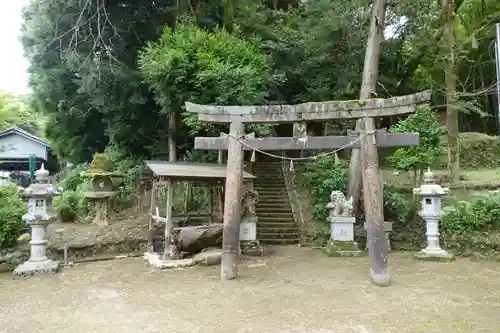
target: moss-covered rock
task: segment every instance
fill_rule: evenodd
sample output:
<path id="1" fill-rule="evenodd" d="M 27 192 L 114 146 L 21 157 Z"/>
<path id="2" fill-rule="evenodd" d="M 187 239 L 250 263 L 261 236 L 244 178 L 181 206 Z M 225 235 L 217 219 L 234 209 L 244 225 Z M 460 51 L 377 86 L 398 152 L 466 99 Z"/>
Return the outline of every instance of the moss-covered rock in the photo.
<path id="1" fill-rule="evenodd" d="M 111 160 L 107 154 L 103 153 L 97 153 L 93 155 L 93 159 L 91 163 L 90 168 L 91 170 L 96 171 L 96 170 L 101 171 L 112 172 L 114 168 L 113 162 Z"/>

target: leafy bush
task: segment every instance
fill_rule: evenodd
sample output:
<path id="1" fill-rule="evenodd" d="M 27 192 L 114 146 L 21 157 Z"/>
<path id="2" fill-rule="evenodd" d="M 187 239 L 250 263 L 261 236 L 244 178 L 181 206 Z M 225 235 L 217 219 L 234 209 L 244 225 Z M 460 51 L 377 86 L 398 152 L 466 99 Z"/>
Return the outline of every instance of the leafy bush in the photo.
<path id="1" fill-rule="evenodd" d="M 347 188 L 348 178 L 348 167 L 347 163 L 343 162 L 336 164 L 334 158 L 330 156 L 323 156 L 305 164 L 305 172 L 302 173 L 300 179 L 300 183 L 302 187 L 306 188 L 313 198 L 314 200 L 314 213 L 315 217 L 322 221 L 326 220 L 328 213 L 327 209 L 325 207 L 329 201 L 330 193 L 334 190 L 345 192 Z"/>
<path id="2" fill-rule="evenodd" d="M 396 125 L 391 129 L 395 132 L 410 132 L 419 133 L 420 137 L 420 142 L 418 146 L 406 148 L 398 148 L 389 158 L 389 163 L 398 170 L 405 171 L 414 170 L 412 171 L 422 170 L 430 166 L 436 157 L 441 153 L 442 149 L 440 140 L 443 133 L 440 125 L 438 115 L 429 106 L 425 105 L 418 108 L 416 112 Z"/>
<path id="3" fill-rule="evenodd" d="M 81 218 L 85 217 L 89 210 L 89 205 L 83 196 L 83 191 L 88 187 L 88 180 L 80 176 L 81 172 L 88 170 L 89 166 L 88 164 L 80 164 L 69 170 L 65 171 L 59 175 L 59 184 L 64 190 L 62 195 L 54 199 L 53 208 L 56 215 L 61 222 L 75 222 Z"/>
<path id="4" fill-rule="evenodd" d="M 15 244 L 18 237 L 27 230 L 27 226 L 22 220 L 22 215 L 27 212 L 27 206 L 23 200 L 19 195 L 17 186 L 0 187 L 0 249 L 11 247 Z"/>
<path id="5" fill-rule="evenodd" d="M 83 198 L 79 191 L 66 191 L 59 197 L 54 200 L 54 210 L 57 216 L 61 222 L 75 222 L 78 218 Z"/>
<path id="6" fill-rule="evenodd" d="M 325 207 L 329 200 L 331 191 L 336 190 L 346 193 L 348 181 L 348 164 L 342 160 L 340 164 L 335 164 L 334 158 L 328 156 L 324 156 L 307 163 L 305 169 L 300 178 L 300 184 L 310 193 L 314 203 L 314 215 L 320 221 L 326 221 L 328 215 L 328 211 Z M 383 191 L 384 211 L 384 217 L 388 220 L 395 221 L 405 221 L 408 217 L 410 205 L 404 197 L 388 185 L 384 185 Z"/>
<path id="7" fill-rule="evenodd" d="M 69 170 L 65 171 L 59 175 L 59 184 L 64 190 L 75 191 L 77 190 L 78 186 L 85 182 L 84 178 L 80 176 L 80 173 L 87 170 L 89 168 L 88 164 L 80 164 Z"/>
<path id="8" fill-rule="evenodd" d="M 475 197 L 469 201 L 459 201 L 454 204 L 443 209 L 442 225 L 443 231 L 452 234 L 463 234 L 475 232 L 485 232 L 498 230 L 500 226 L 500 193 L 491 193 Z"/>

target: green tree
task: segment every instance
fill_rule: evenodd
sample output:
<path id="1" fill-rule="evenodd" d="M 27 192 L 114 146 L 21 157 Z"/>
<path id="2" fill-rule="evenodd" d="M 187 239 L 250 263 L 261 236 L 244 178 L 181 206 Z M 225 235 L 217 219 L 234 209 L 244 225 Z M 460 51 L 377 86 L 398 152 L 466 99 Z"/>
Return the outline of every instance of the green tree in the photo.
<path id="1" fill-rule="evenodd" d="M 441 139 L 443 132 L 439 123 L 439 119 L 435 111 L 427 105 L 416 108 L 416 112 L 407 118 L 401 121 L 391 129 L 395 132 L 409 132 L 418 133 L 420 137 L 420 142 L 418 146 L 406 148 L 399 148 L 390 156 L 389 161 L 395 169 L 402 171 L 414 171 L 414 184 L 417 185 L 417 175 L 419 170 L 421 174 L 423 170 L 431 165 L 435 158 L 441 154 L 442 150 Z"/>
<path id="2" fill-rule="evenodd" d="M 186 101 L 204 104 L 231 105 L 258 104 L 265 103 L 268 99 L 269 91 L 282 81 L 283 77 L 272 72 L 273 63 L 271 57 L 263 53 L 260 47 L 261 41 L 256 37 L 244 39 L 223 29 L 217 29 L 212 33 L 197 27 L 190 23 L 185 22 L 178 25 L 175 30 L 167 27 L 159 41 L 148 45 L 140 55 L 139 62 L 141 71 L 154 92 L 158 103 L 167 112 L 180 115 Z M 206 128 L 196 121 L 196 116 L 187 115 L 184 122 L 192 128 L 191 134 L 195 135 Z M 215 132 L 214 127 L 208 127 Z"/>

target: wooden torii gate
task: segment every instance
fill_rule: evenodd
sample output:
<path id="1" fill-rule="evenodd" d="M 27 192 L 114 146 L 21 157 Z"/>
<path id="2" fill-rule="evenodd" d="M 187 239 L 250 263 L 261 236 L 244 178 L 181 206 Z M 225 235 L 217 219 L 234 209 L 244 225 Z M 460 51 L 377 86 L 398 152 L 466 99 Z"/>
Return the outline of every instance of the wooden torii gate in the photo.
<path id="1" fill-rule="evenodd" d="M 354 119 L 374 117 L 395 116 L 413 112 L 416 105 L 431 100 L 431 90 L 414 94 L 386 99 L 372 99 L 368 100 L 312 102 L 295 105 L 233 106 L 220 106 L 202 105 L 186 102 L 186 111 L 197 114 L 200 121 L 211 123 L 230 123 L 229 135 L 218 137 L 195 137 L 195 149 L 206 150 L 228 150 L 224 211 L 224 223 L 221 270 L 221 280 L 234 279 L 237 275 L 237 260 L 239 245 L 239 223 L 241 207 L 243 160 L 243 150 L 257 150 L 267 151 L 319 149 L 336 149 L 345 147 L 375 150 L 375 165 L 370 165 L 370 170 L 363 170 L 363 183 L 371 185 L 364 192 L 366 217 L 371 268 L 370 272 L 372 281 L 380 286 L 390 284 L 388 269 L 388 248 L 385 236 L 381 187 L 376 147 L 401 147 L 418 145 L 419 141 L 418 133 L 389 133 L 385 132 L 359 133 L 341 136 L 309 137 L 305 139 L 292 137 L 255 138 L 245 136 L 244 123 L 298 123 L 300 128 L 305 128 L 305 122 L 338 119 Z"/>

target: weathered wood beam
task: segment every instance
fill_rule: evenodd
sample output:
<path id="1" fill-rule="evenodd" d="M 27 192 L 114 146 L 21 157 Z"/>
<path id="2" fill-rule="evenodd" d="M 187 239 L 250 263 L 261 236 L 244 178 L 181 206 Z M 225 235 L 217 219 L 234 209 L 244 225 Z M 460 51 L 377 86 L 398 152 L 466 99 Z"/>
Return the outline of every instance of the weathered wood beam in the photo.
<path id="1" fill-rule="evenodd" d="M 304 103 L 295 105 L 274 105 L 252 106 L 219 106 L 203 105 L 185 102 L 186 111 L 199 114 L 199 120 L 207 122 L 228 122 L 237 121 L 247 123 L 264 123 L 287 122 L 296 122 L 314 120 L 318 121 L 332 119 L 354 119 L 358 118 L 391 116 L 409 113 L 413 112 L 415 105 L 429 101 L 431 97 L 431 90 L 414 94 L 384 99 L 371 99 L 363 101 L 333 101 Z"/>
<path id="2" fill-rule="evenodd" d="M 356 141 L 359 135 L 350 135 L 348 136 L 308 137 L 306 141 L 290 137 L 258 138 L 248 138 L 243 141 L 253 148 L 242 145 L 244 150 L 250 151 L 254 149 L 271 151 L 276 150 L 297 150 L 320 149 L 330 149 L 341 148 L 351 144 L 351 147 L 360 148 L 360 140 Z M 407 147 L 419 145 L 419 133 L 392 133 L 376 132 L 376 144 L 377 148 L 395 147 Z M 194 148 L 201 150 L 228 150 L 228 137 L 196 137 Z"/>
<path id="3" fill-rule="evenodd" d="M 223 237 L 221 261 L 221 280 L 228 280 L 237 278 L 238 264 L 238 257 L 240 249 L 239 238 L 239 233 L 241 214 L 242 191 L 241 187 L 243 183 L 243 153 L 241 141 L 231 138 L 228 145 L 223 149 L 228 149 L 227 172 L 225 190 L 224 211 L 223 222 L 224 226 L 223 231 Z M 230 123 L 230 134 L 235 137 L 240 137 L 244 135 L 244 123 Z"/>
<path id="4" fill-rule="evenodd" d="M 228 123 L 232 122 L 255 123 L 267 124 L 268 123 L 283 123 L 309 121 L 320 121 L 336 119 L 354 119 L 370 117 L 378 117 L 395 116 L 412 113 L 415 107 L 414 105 L 409 105 L 405 106 L 395 107 L 390 108 L 363 110 L 364 111 L 336 111 L 320 112 L 298 113 L 284 113 L 250 114 L 239 115 L 217 114 L 198 114 L 198 120 L 209 123 Z"/>

